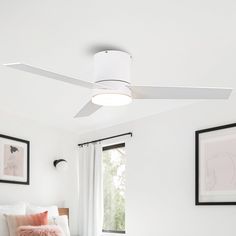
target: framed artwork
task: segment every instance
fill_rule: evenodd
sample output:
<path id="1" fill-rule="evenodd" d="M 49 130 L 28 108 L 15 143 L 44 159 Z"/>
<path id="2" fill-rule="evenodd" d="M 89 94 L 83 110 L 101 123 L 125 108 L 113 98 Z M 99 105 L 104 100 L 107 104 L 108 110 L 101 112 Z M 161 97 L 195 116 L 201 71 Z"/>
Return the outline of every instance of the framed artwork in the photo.
<path id="1" fill-rule="evenodd" d="M 236 205 L 236 123 L 197 131 L 195 134 L 196 150 L 196 193 L 195 200 L 196 205 Z"/>
<path id="2" fill-rule="evenodd" d="M 30 163 L 29 158 L 30 142 L 28 141 L 0 134 L 0 182 L 18 184 L 22 184 L 29 185 L 30 168 L 29 165 Z"/>

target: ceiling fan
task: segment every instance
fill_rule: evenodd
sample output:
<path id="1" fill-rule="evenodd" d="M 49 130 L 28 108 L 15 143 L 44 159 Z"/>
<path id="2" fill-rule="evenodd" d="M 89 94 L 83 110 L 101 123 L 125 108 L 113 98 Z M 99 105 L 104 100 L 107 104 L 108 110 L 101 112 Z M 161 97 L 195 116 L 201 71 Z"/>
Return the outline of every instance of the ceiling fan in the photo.
<path id="1" fill-rule="evenodd" d="M 136 86 L 131 84 L 130 77 L 131 56 L 126 52 L 114 50 L 108 50 L 96 53 L 94 57 L 94 70 L 95 82 L 93 83 L 73 78 L 52 72 L 21 63 L 17 63 L 3 64 L 9 67 L 19 70 L 42 76 L 68 83 L 79 86 L 85 87 L 93 90 L 93 94 L 91 99 L 75 116 L 75 118 L 89 116 L 95 112 L 103 106 L 116 106 L 125 105 L 131 103 L 133 99 L 228 99 L 233 89 L 227 88 L 209 88 L 187 87 L 165 87 L 143 86 Z"/>

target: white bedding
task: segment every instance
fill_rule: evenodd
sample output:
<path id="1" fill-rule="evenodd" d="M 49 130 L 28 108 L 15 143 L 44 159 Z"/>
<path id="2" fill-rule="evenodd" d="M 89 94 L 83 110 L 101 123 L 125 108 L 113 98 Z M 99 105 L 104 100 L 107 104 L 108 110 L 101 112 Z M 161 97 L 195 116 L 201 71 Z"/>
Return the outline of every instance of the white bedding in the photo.
<path id="1" fill-rule="evenodd" d="M 0 236 L 9 236 L 9 232 L 7 223 L 6 218 L 4 214 L 14 215 L 18 215 L 35 214 L 43 212 L 48 211 L 49 215 L 49 224 L 52 225 L 54 224 L 60 226 L 64 232 L 65 236 L 70 236 L 70 234 L 68 222 L 68 217 L 66 216 L 59 216 L 59 214 L 58 207 L 54 205 L 52 206 L 45 206 L 47 207 L 33 205 L 26 203 L 18 203 L 20 204 L 6 205 L 0 205 Z"/>

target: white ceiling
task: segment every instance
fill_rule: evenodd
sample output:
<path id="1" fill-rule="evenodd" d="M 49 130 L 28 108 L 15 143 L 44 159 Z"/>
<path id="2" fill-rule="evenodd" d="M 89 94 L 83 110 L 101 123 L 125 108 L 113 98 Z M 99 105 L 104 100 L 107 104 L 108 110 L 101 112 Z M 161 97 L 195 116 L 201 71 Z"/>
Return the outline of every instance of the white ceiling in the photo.
<path id="1" fill-rule="evenodd" d="M 48 69 L 52 71 L 92 81 L 93 62 L 92 54 L 102 49 L 122 49 L 131 53 L 133 57 L 132 76 L 132 83 L 137 85 L 198 86 L 217 86 L 234 87 L 236 74 L 236 33 L 235 29 L 236 21 L 236 1 L 200 0 L 196 1 L 172 0 L 167 1 L 107 0 L 92 1 L 72 0 L 51 0 L 47 1 L 37 0 L 23 0 L 19 1 L 9 0 L 1 0 L 0 5 L 0 64 L 12 62 L 22 62 Z M 103 108 L 89 118 L 73 119 L 73 117 L 78 111 L 89 99 L 91 91 L 78 87 L 25 73 L 0 66 L 0 110 L 58 127 L 76 132 L 83 132 L 116 124 L 150 115 L 189 104 L 191 101 L 136 101 L 129 106 L 117 108 Z"/>

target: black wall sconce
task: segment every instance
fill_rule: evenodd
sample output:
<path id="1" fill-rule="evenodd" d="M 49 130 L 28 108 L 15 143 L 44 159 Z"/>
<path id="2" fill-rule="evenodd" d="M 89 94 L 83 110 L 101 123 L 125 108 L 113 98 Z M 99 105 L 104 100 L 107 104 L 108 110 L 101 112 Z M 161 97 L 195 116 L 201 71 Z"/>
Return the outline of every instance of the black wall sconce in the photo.
<path id="1" fill-rule="evenodd" d="M 68 168 L 68 162 L 64 159 L 56 159 L 58 160 L 54 160 L 53 164 L 56 169 L 60 171 L 66 171 Z"/>

